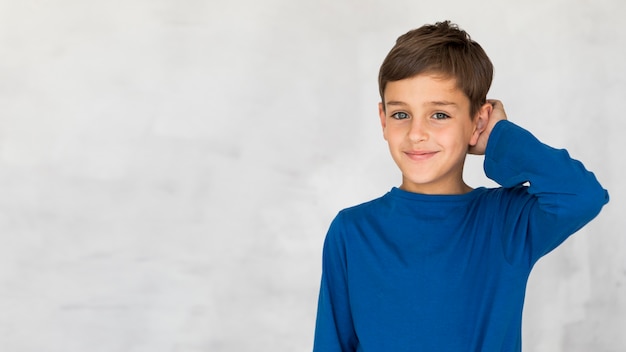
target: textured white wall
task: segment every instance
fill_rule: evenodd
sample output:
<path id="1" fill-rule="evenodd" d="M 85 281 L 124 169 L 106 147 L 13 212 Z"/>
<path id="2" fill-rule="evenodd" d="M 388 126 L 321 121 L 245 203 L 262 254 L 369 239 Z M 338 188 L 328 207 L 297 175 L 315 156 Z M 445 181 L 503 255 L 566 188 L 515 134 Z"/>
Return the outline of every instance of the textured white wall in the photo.
<path id="1" fill-rule="evenodd" d="M 526 127 L 547 143 L 565 148 L 592 169 L 611 194 L 612 201 L 595 221 L 538 264 L 529 284 L 524 326 L 524 342 L 526 351 L 626 351 L 626 253 L 623 174 L 626 169 L 623 105 L 626 94 L 626 2 L 618 0 L 447 1 L 371 0 L 332 1 L 252 0 L 226 1 L 171 0 L 93 1 L 0 0 L 0 351 L 124 351 L 307 351 L 311 349 L 323 239 L 329 223 L 339 209 L 379 196 L 399 182 L 399 175 L 389 156 L 377 122 L 377 68 L 399 34 L 423 24 L 445 19 L 456 21 L 483 45 L 497 67 L 491 97 L 503 99 L 510 119 Z M 480 158 L 471 157 L 466 175 L 471 185 L 492 184 L 482 176 Z"/>

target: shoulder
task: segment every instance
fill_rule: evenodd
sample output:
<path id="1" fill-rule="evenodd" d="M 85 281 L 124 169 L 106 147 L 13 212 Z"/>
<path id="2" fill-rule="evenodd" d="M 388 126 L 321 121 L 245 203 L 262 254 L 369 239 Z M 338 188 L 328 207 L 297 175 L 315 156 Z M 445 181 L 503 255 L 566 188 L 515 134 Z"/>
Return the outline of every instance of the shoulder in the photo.
<path id="1" fill-rule="evenodd" d="M 356 205 L 345 208 L 340 211 L 338 215 L 347 216 L 345 217 L 357 216 L 361 214 L 368 213 L 383 206 L 385 196 L 382 196 Z"/>
<path id="2" fill-rule="evenodd" d="M 343 209 L 338 212 L 331 224 L 329 233 L 334 232 L 344 232 L 343 230 L 347 227 L 351 227 L 357 224 L 366 222 L 371 219 L 379 217 L 385 212 L 382 210 L 389 207 L 389 202 L 387 194 L 382 196 L 356 205 L 354 205 Z"/>
<path id="3" fill-rule="evenodd" d="M 486 189 L 477 197 L 476 197 L 474 206 L 493 215 L 500 216 L 511 215 L 511 213 L 518 213 L 524 207 L 533 205 L 537 200 L 528 190 L 528 186 L 522 184 L 512 187 L 499 187 Z"/>
<path id="4" fill-rule="evenodd" d="M 386 199 L 386 195 L 382 196 L 374 199 L 358 204 L 345 208 L 339 211 L 335 219 L 339 218 L 345 221 L 355 220 L 360 218 L 367 217 L 378 212 L 385 207 Z"/>

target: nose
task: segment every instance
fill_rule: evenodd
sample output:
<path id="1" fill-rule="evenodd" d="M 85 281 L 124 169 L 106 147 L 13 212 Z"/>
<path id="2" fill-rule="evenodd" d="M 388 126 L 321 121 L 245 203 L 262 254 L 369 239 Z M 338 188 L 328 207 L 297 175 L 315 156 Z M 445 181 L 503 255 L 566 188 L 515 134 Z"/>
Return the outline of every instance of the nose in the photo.
<path id="1" fill-rule="evenodd" d="M 410 128 L 408 132 L 408 137 L 411 142 L 415 143 L 428 140 L 429 133 L 428 128 L 428 123 L 422 119 L 418 118 L 414 118 L 411 122 Z"/>

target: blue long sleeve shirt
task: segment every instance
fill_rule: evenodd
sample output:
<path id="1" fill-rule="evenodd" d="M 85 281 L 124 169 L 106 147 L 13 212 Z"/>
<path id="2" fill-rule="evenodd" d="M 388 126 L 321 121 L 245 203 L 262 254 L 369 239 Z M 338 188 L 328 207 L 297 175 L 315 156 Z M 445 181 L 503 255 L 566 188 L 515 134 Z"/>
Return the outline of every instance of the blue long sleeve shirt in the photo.
<path id="1" fill-rule="evenodd" d="M 487 176 L 502 186 L 494 189 L 478 188 L 463 195 L 427 195 L 412 193 L 395 188 L 380 198 L 341 211 L 332 222 L 324 244 L 322 276 L 313 351 L 322 352 L 345 351 L 379 352 L 424 351 L 521 351 L 521 322 L 526 285 L 531 269 L 538 259 L 553 249 L 595 217 L 608 201 L 608 194 L 580 162 L 570 158 L 567 151 L 555 149 L 541 143 L 527 131 L 508 121 L 500 121 L 492 130 L 485 154 L 484 168 Z"/>

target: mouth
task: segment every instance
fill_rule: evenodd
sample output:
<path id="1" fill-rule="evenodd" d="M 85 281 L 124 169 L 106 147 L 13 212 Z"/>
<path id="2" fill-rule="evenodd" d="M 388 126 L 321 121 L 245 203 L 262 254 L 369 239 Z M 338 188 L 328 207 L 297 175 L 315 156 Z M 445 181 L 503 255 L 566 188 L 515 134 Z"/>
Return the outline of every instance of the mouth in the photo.
<path id="1" fill-rule="evenodd" d="M 434 156 L 437 152 L 438 151 L 405 151 L 404 154 L 410 159 L 416 161 L 421 161 L 426 160 Z"/>

